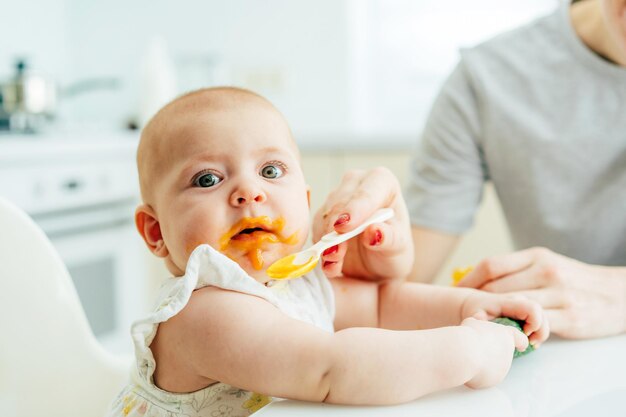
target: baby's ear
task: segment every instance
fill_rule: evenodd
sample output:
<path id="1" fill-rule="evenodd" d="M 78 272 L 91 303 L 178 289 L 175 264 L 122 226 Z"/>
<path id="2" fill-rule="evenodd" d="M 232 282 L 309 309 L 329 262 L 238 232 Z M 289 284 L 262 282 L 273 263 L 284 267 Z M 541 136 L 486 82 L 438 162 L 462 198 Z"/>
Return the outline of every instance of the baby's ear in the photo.
<path id="1" fill-rule="evenodd" d="M 169 253 L 162 236 L 160 225 L 155 212 L 149 205 L 143 204 L 138 206 L 135 212 L 135 223 L 138 231 L 151 252 L 158 257 L 166 257 Z"/>

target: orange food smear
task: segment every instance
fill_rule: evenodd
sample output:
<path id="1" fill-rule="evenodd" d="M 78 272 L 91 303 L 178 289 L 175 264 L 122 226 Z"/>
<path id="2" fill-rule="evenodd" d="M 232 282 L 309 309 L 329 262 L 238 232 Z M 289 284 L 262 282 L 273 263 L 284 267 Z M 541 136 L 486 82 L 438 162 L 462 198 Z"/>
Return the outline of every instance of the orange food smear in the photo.
<path id="1" fill-rule="evenodd" d="M 272 220 L 267 216 L 262 216 L 258 217 L 245 217 L 231 227 L 231 229 L 220 238 L 220 250 L 232 258 L 233 252 L 242 253 L 247 257 L 255 270 L 260 270 L 264 267 L 263 250 L 270 244 L 282 243 L 285 244 L 293 244 L 297 243 L 297 232 L 287 237 L 283 236 L 280 232 L 284 229 L 285 222 L 283 218 L 279 218 Z M 266 230 L 258 230 L 248 234 L 239 234 L 243 229 L 261 228 Z"/>

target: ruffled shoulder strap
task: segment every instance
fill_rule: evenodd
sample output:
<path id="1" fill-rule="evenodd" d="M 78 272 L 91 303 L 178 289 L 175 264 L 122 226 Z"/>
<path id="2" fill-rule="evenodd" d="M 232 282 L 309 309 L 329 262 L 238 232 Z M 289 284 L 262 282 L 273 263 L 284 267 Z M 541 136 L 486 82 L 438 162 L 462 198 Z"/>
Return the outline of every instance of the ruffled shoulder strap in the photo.
<path id="1" fill-rule="evenodd" d="M 166 321 L 180 312 L 187 304 L 194 290 L 210 285 L 229 290 L 250 294 L 263 298 L 277 307 L 280 307 L 280 302 L 271 290 L 248 275 L 238 264 L 209 246 L 204 244 L 197 247 L 192 253 L 188 261 L 185 274 L 181 277 L 167 279 L 161 288 L 155 310 L 145 318 L 134 322 L 131 328 L 131 334 L 134 345 L 139 379 L 153 386 L 153 376 L 156 364 L 152 352 L 149 347 L 155 336 L 159 324 Z"/>

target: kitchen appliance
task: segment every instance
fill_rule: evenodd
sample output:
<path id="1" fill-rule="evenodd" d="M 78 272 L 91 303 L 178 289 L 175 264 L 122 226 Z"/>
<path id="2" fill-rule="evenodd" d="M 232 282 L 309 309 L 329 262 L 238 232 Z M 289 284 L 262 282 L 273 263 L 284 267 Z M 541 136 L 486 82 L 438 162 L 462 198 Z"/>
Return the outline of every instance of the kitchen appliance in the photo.
<path id="1" fill-rule="evenodd" d="M 4 130 L 23 131 L 38 130 L 47 118 L 53 117 L 56 107 L 57 95 L 56 86 L 54 82 L 41 74 L 28 70 L 25 60 L 19 60 L 16 64 L 16 72 L 13 79 L 0 85 L 0 127 Z"/>
<path id="2" fill-rule="evenodd" d="M 71 275 L 94 334 L 106 348 L 115 353 L 131 353 L 132 349 L 129 331 L 131 322 L 146 312 L 148 299 L 146 251 L 134 227 L 133 216 L 138 200 L 138 189 L 134 156 L 137 142 L 135 135 L 118 137 L 104 135 L 100 140 L 85 140 L 31 136 L 22 137 L 0 137 L 0 195 L 12 201 L 28 213 L 47 235 L 61 256 Z"/>
<path id="3" fill-rule="evenodd" d="M 69 98 L 82 93 L 97 90 L 110 90 L 119 88 L 119 81 L 114 78 L 98 78 L 84 79 L 62 88 L 52 79 L 39 72 L 31 70 L 25 60 L 17 60 L 15 67 L 15 75 L 9 80 L 0 84 L 0 131 L 23 132 L 32 133 L 42 131 L 57 115 L 60 97 Z"/>

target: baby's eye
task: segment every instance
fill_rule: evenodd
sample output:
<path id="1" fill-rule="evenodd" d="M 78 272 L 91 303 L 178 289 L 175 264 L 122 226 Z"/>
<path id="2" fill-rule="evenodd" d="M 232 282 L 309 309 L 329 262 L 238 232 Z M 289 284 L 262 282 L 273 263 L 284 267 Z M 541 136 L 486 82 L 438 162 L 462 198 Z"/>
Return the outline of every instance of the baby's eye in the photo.
<path id="1" fill-rule="evenodd" d="M 263 167 L 260 172 L 261 176 L 265 177 L 266 178 L 273 179 L 281 177 L 283 175 L 283 171 L 279 166 L 271 164 L 268 164 Z"/>
<path id="2" fill-rule="evenodd" d="M 212 173 L 206 173 L 199 176 L 194 179 L 193 184 L 198 187 L 206 188 L 214 186 L 223 180 L 216 175 Z"/>

